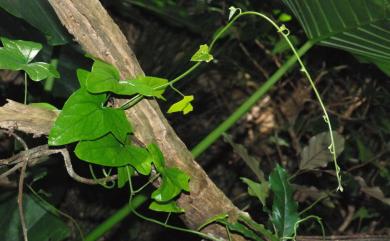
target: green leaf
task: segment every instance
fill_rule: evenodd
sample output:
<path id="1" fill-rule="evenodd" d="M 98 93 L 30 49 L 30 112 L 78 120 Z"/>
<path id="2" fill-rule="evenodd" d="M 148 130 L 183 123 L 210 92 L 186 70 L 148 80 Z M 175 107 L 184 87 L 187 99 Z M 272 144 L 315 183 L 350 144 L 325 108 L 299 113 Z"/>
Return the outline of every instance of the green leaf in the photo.
<path id="1" fill-rule="evenodd" d="M 176 201 L 162 202 L 158 202 L 154 201 L 150 204 L 149 209 L 160 212 L 180 213 L 184 212 L 184 209 L 180 208 L 177 204 Z"/>
<path id="2" fill-rule="evenodd" d="M 390 13 L 390 0 L 340 0 L 336 1 L 322 0 L 282 0 L 292 11 L 303 27 L 310 40 L 317 42 L 322 45 L 340 49 L 347 51 L 351 53 L 367 57 L 380 63 L 390 65 L 390 49 L 388 44 L 390 37 L 389 25 Z"/>
<path id="3" fill-rule="evenodd" d="M 37 81 L 50 77 L 54 77 L 59 78 L 59 74 L 57 70 L 50 64 L 45 63 L 41 62 L 30 63 L 39 52 L 43 48 L 41 44 L 29 41 L 17 40 L 10 40 L 6 38 L 1 38 L 3 46 L 0 50 L 0 69 L 19 70 L 24 70 L 29 76 L 32 80 Z"/>
<path id="4" fill-rule="evenodd" d="M 229 230 L 238 233 L 247 238 L 252 240 L 259 241 L 264 241 L 259 236 L 245 225 L 239 222 L 231 223 L 230 223 L 225 219 L 221 219 L 216 221 L 223 224 L 227 226 Z"/>
<path id="5" fill-rule="evenodd" d="M 82 69 L 77 69 L 76 74 L 77 72 L 77 78 L 79 81 L 79 82 L 81 88 L 86 88 L 86 84 L 88 77 L 90 73 L 89 71 Z"/>
<path id="6" fill-rule="evenodd" d="M 222 219 L 226 219 L 228 218 L 228 214 L 226 213 L 222 213 L 220 214 L 219 214 L 207 219 L 207 220 L 195 230 L 199 231 L 202 230 L 202 229 L 210 224 L 218 221 Z"/>
<path id="7" fill-rule="evenodd" d="M 266 205 L 266 200 L 269 194 L 269 186 L 268 182 L 266 182 L 258 183 L 246 178 L 242 177 L 240 179 L 245 183 L 248 185 L 248 194 L 254 197 L 257 197 L 261 203 L 265 208 Z"/>
<path id="8" fill-rule="evenodd" d="M 51 6 L 48 1 L 42 0 L 2 0 L 0 3 L 0 7 L 7 11 L 16 17 L 23 19 L 28 23 L 38 29 L 45 34 L 47 40 L 50 45 L 60 45 L 65 44 L 70 41 L 69 35 L 67 31 L 63 26 L 59 20 L 56 14 Z"/>
<path id="9" fill-rule="evenodd" d="M 31 80 L 38 81 L 51 77 L 59 78 L 60 76 L 59 72 L 50 64 L 42 62 L 37 62 L 26 65 L 23 69 L 24 70 L 25 70 L 29 76 Z"/>
<path id="10" fill-rule="evenodd" d="M 23 197 L 24 215 L 26 223 L 28 235 L 30 241 L 61 241 L 65 239 L 70 235 L 70 231 L 67 225 L 63 221 L 46 210 L 38 200 L 24 193 Z M 5 192 L 2 192 L 0 199 L 0 240 L 15 241 L 23 241 L 21 234 L 22 233 L 18 211 L 17 202 L 17 197 L 9 195 Z"/>
<path id="11" fill-rule="evenodd" d="M 134 170 L 132 166 L 127 165 L 127 166 L 118 167 L 118 174 L 117 172 L 118 180 L 118 188 L 120 188 L 124 187 L 127 182 L 128 182 L 132 175 L 134 175 Z"/>
<path id="12" fill-rule="evenodd" d="M 150 154 L 152 161 L 158 172 L 162 173 L 165 167 L 165 160 L 163 155 L 161 151 L 158 146 L 154 143 L 152 143 L 148 145 L 147 148 Z"/>
<path id="13" fill-rule="evenodd" d="M 132 129 L 123 110 L 104 107 L 103 106 L 107 96 L 103 94 L 95 95 L 89 93 L 83 89 L 79 89 L 71 95 L 65 104 L 60 114 L 50 132 L 48 141 L 49 145 L 55 146 L 62 145 L 82 140 L 92 140 L 103 136 L 110 132 L 120 141 L 124 142 L 128 134 L 132 132 Z"/>
<path id="14" fill-rule="evenodd" d="M 309 139 L 309 145 L 304 147 L 301 153 L 301 158 L 299 164 L 299 169 L 304 169 L 309 170 L 314 169 L 320 167 L 326 167 L 327 163 L 333 161 L 332 155 L 329 149 L 330 144 L 331 144 L 330 140 L 330 136 L 328 132 L 323 132 Z M 344 149 L 344 145 L 345 141 L 343 137 L 339 134 L 337 132 L 333 131 L 334 138 L 336 150 L 336 156 L 339 156 Z"/>
<path id="15" fill-rule="evenodd" d="M 234 142 L 233 141 L 231 136 L 225 133 L 223 135 L 225 141 L 229 143 L 233 148 L 234 152 L 242 158 L 247 165 L 261 182 L 265 182 L 264 174 L 262 170 L 261 170 L 259 166 L 260 164 L 260 160 L 250 155 L 249 154 L 246 148 L 242 145 L 238 144 Z"/>
<path id="16" fill-rule="evenodd" d="M 190 102 L 194 100 L 194 96 L 192 95 L 190 96 L 184 96 L 183 99 L 175 103 L 168 109 L 167 113 L 180 112 L 182 111 L 184 115 L 187 114 L 193 110 L 193 107 L 191 103 Z"/>
<path id="17" fill-rule="evenodd" d="M 191 61 L 196 62 L 211 62 L 209 61 L 213 60 L 213 56 L 209 53 L 209 48 L 207 44 L 202 44 L 204 45 L 200 45 L 199 50 L 191 57 Z"/>
<path id="18" fill-rule="evenodd" d="M 160 171 L 162 178 L 162 183 L 159 188 L 152 193 L 152 198 L 159 202 L 165 202 L 170 200 L 177 196 L 182 190 L 187 191 L 189 191 L 189 181 L 190 177 L 185 173 L 179 169 L 177 168 L 165 168 L 161 173 Z"/>
<path id="19" fill-rule="evenodd" d="M 294 233 L 294 227 L 295 223 L 299 221 L 299 215 L 297 209 L 297 204 L 293 198 L 293 191 L 291 186 L 288 181 L 288 175 L 284 169 L 281 166 L 277 165 L 270 175 L 269 179 L 270 187 L 274 194 L 272 209 L 272 222 L 276 228 L 279 238 L 288 237 Z"/>
<path id="20" fill-rule="evenodd" d="M 119 71 L 112 65 L 97 59 L 95 59 L 90 73 L 87 78 L 86 85 L 87 89 L 92 93 L 97 93 L 108 92 L 108 91 L 116 93 L 116 90 L 119 83 L 120 77 Z"/>
<path id="21" fill-rule="evenodd" d="M 54 106 L 49 103 L 41 102 L 37 103 L 31 103 L 28 105 L 39 108 L 53 111 L 57 111 L 58 109 Z"/>
<path id="22" fill-rule="evenodd" d="M 117 167 L 128 165 L 132 165 L 138 172 L 144 175 L 150 174 L 151 170 L 151 159 L 149 158 L 149 154 L 146 149 L 138 147 L 128 144 L 125 145 L 120 143 L 113 135 L 109 134 L 105 136 L 96 140 L 88 141 L 80 141 L 77 145 L 75 149 L 75 153 L 79 159 L 86 161 L 90 163 L 96 164 L 104 166 Z"/>
<path id="23" fill-rule="evenodd" d="M 120 82 L 120 84 L 119 88 L 123 88 L 123 93 L 121 94 L 126 94 L 127 89 L 128 91 L 132 90 L 142 95 L 150 97 L 156 97 L 165 100 L 162 94 L 165 92 L 166 86 L 165 85 L 169 82 L 167 79 L 149 76 L 141 76 L 134 79 L 123 81 Z M 161 86 L 165 86 L 160 88 L 159 87 Z"/>

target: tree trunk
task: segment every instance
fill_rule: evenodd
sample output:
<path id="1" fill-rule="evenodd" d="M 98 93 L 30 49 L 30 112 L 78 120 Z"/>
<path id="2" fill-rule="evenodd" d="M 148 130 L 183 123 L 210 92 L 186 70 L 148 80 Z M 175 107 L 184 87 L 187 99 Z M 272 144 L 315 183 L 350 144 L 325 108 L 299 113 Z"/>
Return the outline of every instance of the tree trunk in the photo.
<path id="1" fill-rule="evenodd" d="M 135 126 L 135 135 L 144 143 L 157 142 L 167 161 L 167 166 L 175 166 L 181 169 L 191 176 L 190 185 L 190 193 L 181 195 L 177 203 L 186 211 L 181 217 L 184 222 L 189 228 L 196 229 L 209 218 L 221 213 L 230 213 L 232 217 L 237 216 L 241 212 L 210 179 L 204 171 L 194 160 L 190 152 L 185 145 L 178 137 L 163 115 L 156 101 L 144 99 L 135 106 L 126 111 L 128 119 Z M 125 37 L 98 0 L 48 0 L 63 24 L 87 53 L 114 65 L 118 68 L 123 78 L 132 78 L 144 74 L 133 52 L 129 47 Z M 225 228 L 213 223 L 202 231 L 218 237 L 226 238 Z M 239 236 L 235 236 L 235 240 L 245 240 Z M 117 100 L 118 105 L 124 100 Z"/>

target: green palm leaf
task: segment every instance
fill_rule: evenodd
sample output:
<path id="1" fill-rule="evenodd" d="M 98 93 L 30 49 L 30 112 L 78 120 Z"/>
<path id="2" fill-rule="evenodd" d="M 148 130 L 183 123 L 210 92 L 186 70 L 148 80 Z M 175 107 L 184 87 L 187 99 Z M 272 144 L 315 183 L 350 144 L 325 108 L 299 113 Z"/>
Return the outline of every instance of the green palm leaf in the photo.
<path id="1" fill-rule="evenodd" d="M 340 49 L 345 50 L 355 55 L 358 55 L 368 61 L 376 63 L 378 67 L 390 65 L 390 0 L 282 0 L 291 10 L 301 24 L 309 38 L 313 41 L 323 45 Z"/>

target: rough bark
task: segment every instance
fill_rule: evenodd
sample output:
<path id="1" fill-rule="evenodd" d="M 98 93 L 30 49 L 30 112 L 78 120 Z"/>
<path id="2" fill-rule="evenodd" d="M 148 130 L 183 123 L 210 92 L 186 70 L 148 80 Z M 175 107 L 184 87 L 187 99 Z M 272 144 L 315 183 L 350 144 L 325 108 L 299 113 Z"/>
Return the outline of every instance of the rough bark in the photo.
<path id="1" fill-rule="evenodd" d="M 180 196 L 178 203 L 185 211 L 181 218 L 189 228 L 196 228 L 211 217 L 224 212 L 229 212 L 234 216 L 241 212 L 209 178 L 202 168 L 195 162 L 190 152 L 184 144 L 178 137 L 163 115 L 155 100 L 143 100 L 127 111 L 128 118 L 135 127 L 135 134 L 143 143 L 157 142 L 167 161 L 167 166 L 177 166 L 191 176 L 190 187 L 191 192 Z M 99 58 L 116 66 L 120 71 L 122 77 L 130 78 L 144 74 L 133 52 L 129 47 L 125 37 L 98 0 L 48 0 L 63 24 L 87 53 Z M 226 237 L 226 229 L 216 224 L 207 227 L 204 231 L 218 237 Z M 236 236 L 235 240 L 243 240 L 243 238 Z"/>

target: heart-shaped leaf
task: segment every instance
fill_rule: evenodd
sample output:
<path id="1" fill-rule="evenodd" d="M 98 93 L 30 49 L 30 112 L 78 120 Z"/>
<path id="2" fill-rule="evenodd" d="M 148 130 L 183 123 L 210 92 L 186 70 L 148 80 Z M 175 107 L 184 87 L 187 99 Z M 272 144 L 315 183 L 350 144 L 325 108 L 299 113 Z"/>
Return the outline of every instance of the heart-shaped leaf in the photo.
<path id="1" fill-rule="evenodd" d="M 129 180 L 130 177 L 134 175 L 134 171 L 135 172 L 133 167 L 129 165 L 125 165 L 127 166 L 118 167 L 117 169 L 118 173 L 117 171 L 118 180 L 117 178 L 118 188 L 121 188 L 125 186 L 125 185 Z"/>
<path id="2" fill-rule="evenodd" d="M 125 145 L 120 143 L 113 135 L 109 134 L 105 136 L 96 140 L 88 141 L 80 141 L 75 148 L 75 152 L 78 158 L 91 163 L 100 165 L 104 166 L 117 167 L 128 165 L 132 165 L 138 172 L 144 175 L 150 174 L 151 168 L 151 159 L 147 150 L 143 148 L 137 147 L 133 145 L 127 144 Z"/>
<path id="3" fill-rule="evenodd" d="M 183 112 L 184 115 L 187 114 L 193 110 L 193 107 L 191 103 L 190 102 L 194 100 L 194 96 L 192 95 L 190 96 L 184 96 L 183 99 L 175 103 L 168 109 L 167 113 L 182 112 Z"/>
<path id="4" fill-rule="evenodd" d="M 165 168 L 161 173 L 160 171 L 162 178 L 162 183 L 159 188 L 152 193 L 152 198 L 159 202 L 165 202 L 170 200 L 177 196 L 182 190 L 187 191 L 189 191 L 189 181 L 190 177 L 185 173 L 179 169 L 177 168 Z"/>
<path id="5" fill-rule="evenodd" d="M 39 52 L 43 48 L 41 44 L 29 41 L 17 40 L 10 40 L 6 38 L 0 38 L 3 46 L 0 50 L 0 69 L 19 70 L 23 70 L 27 73 L 31 80 L 38 81 L 45 79 L 49 77 L 54 77 L 59 78 L 59 74 L 57 70 L 51 65 L 43 62 L 30 63 Z"/>
<path id="6" fill-rule="evenodd" d="M 110 91 L 115 93 L 120 80 L 120 75 L 118 70 L 112 65 L 104 62 L 94 58 L 94 62 L 90 73 L 87 78 L 86 84 L 87 90 L 93 93 L 101 93 Z"/>
<path id="7" fill-rule="evenodd" d="M 126 89 L 130 90 L 134 90 L 135 92 L 145 96 L 159 98 L 165 100 L 163 96 L 161 95 L 165 92 L 166 86 L 164 86 L 168 83 L 167 79 L 149 76 L 141 76 L 134 79 L 120 82 L 121 86 L 119 87 L 124 88 L 124 92 Z"/>
<path id="8" fill-rule="evenodd" d="M 149 209 L 160 212 L 180 213 L 185 211 L 181 208 L 177 205 L 176 201 L 162 202 L 158 202 L 154 201 L 150 204 Z"/>
<path id="9" fill-rule="evenodd" d="M 82 140 L 93 140 L 103 136 L 110 132 L 120 141 L 124 142 L 128 134 L 132 132 L 132 128 L 126 118 L 124 111 L 120 109 L 107 108 L 103 106 L 106 98 L 105 94 L 94 95 L 89 93 L 84 89 L 79 89 L 71 95 L 65 104 L 60 114 L 50 132 L 48 143 L 53 146 L 62 145 Z"/>
<path id="10" fill-rule="evenodd" d="M 206 44 L 202 44 L 204 45 L 200 45 L 199 50 L 191 57 L 191 61 L 196 62 L 211 62 L 209 61 L 213 60 L 213 56 L 209 53 L 209 46 Z"/>

